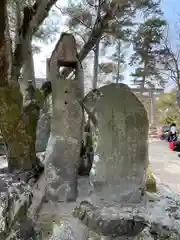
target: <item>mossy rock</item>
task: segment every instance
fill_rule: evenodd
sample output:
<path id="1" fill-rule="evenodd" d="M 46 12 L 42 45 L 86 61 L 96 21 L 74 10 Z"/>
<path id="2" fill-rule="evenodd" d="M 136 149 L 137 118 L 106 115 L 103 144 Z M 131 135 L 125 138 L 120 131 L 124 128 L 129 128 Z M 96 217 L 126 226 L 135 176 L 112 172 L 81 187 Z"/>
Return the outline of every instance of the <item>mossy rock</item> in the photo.
<path id="1" fill-rule="evenodd" d="M 148 167 L 147 172 L 147 176 L 146 187 L 146 191 L 151 192 L 156 192 L 157 190 L 156 181 L 153 175 L 152 170 L 150 167 Z"/>

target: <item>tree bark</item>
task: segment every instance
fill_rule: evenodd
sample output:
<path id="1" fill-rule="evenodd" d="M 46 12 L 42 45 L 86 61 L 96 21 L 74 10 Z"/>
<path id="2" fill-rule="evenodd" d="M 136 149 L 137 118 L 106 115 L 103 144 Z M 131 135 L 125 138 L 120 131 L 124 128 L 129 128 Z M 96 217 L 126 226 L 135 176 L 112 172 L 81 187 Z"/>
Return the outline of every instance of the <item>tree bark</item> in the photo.
<path id="1" fill-rule="evenodd" d="M 92 85 L 93 89 L 97 88 L 98 77 L 98 73 L 99 57 L 99 52 L 100 38 L 97 42 L 94 52 L 94 59 L 93 74 L 93 83 Z"/>
<path id="2" fill-rule="evenodd" d="M 39 26 L 47 16 L 48 12 L 56 1 L 57 0 L 41 1 L 31 18 L 30 22 L 25 22 L 25 16 L 21 27 L 19 33 L 15 50 L 12 56 L 12 64 L 10 77 L 8 76 L 9 70 L 8 45 L 5 34 L 7 19 L 6 4 L 6 0 L 1 0 L 0 3 L 0 127 L 1 133 L 5 142 L 7 153 L 9 171 L 22 169 L 25 170 L 31 170 L 40 166 L 40 162 L 36 155 L 35 146 L 37 121 L 39 116 L 39 102 L 31 101 L 25 106 L 23 106 L 23 99 L 18 81 L 20 75 L 20 71 L 26 58 L 28 51 L 28 45 L 33 35 L 37 30 Z M 22 34 L 25 29 L 26 33 Z"/>
<path id="3" fill-rule="evenodd" d="M 34 86 L 35 87 L 36 87 L 35 76 L 34 63 L 32 49 L 31 41 L 29 41 L 28 48 L 28 53 L 24 62 L 22 76 L 22 82 L 23 86 L 28 86 L 28 80 L 31 80 Z"/>
<path id="4" fill-rule="evenodd" d="M 21 14 L 20 3 L 17 1 L 15 1 L 15 8 L 16 18 L 15 33 L 15 46 L 17 46 L 19 39 L 19 30 L 21 26 L 22 19 L 21 18 Z"/>
<path id="5" fill-rule="evenodd" d="M 180 86 L 178 86 L 177 89 L 176 97 L 178 106 L 180 109 Z"/>
<path id="6" fill-rule="evenodd" d="M 37 103 L 31 103 L 23 109 L 22 104 L 22 95 L 18 89 L 9 87 L 0 87 L 0 109 L 1 129 L 1 133 L 5 142 L 6 149 L 7 153 L 8 165 L 10 171 L 21 169 L 30 170 L 38 166 L 40 163 L 36 155 L 35 147 L 36 135 L 36 128 L 37 122 L 39 115 L 39 108 Z"/>
<path id="7" fill-rule="evenodd" d="M 121 48 L 121 41 L 122 40 L 118 39 L 118 44 L 117 42 L 118 46 L 117 48 L 118 54 L 117 52 L 118 58 L 118 64 L 117 68 L 119 69 L 117 69 L 116 82 L 117 84 L 120 80 L 120 69 L 121 61 L 120 63 L 121 58 L 120 60 Z"/>
<path id="8" fill-rule="evenodd" d="M 23 96 L 25 95 L 25 91 L 28 86 L 28 80 L 32 80 L 34 86 L 36 86 L 35 83 L 35 77 L 34 64 L 32 50 L 31 40 L 32 41 L 30 38 L 28 45 L 28 49 L 27 53 L 26 58 L 24 61 L 22 75 L 22 79 L 20 82 L 21 94 L 22 92 Z M 21 17 L 20 3 L 18 2 L 16 2 L 16 25 L 15 42 L 15 46 L 17 46 L 19 39 L 19 28 L 20 30 L 22 20 Z M 30 3 L 29 4 L 30 6 Z"/>
<path id="9" fill-rule="evenodd" d="M 93 74 L 93 83 L 92 85 L 93 89 L 97 88 L 98 77 L 98 73 L 99 59 L 99 53 L 100 41 L 100 37 L 97 41 L 96 46 L 95 44 L 94 55 L 94 59 Z M 101 15 L 101 0 L 98 1 L 97 12 L 97 17 L 96 22 L 98 23 L 100 21 Z"/>

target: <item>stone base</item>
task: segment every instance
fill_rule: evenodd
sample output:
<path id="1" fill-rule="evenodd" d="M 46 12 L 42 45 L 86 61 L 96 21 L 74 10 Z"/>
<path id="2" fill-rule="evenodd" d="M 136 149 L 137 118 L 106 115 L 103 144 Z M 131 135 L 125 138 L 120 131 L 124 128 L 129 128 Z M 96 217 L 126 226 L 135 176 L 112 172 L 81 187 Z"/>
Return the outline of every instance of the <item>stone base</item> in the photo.
<path id="1" fill-rule="evenodd" d="M 92 187 L 91 193 L 91 199 L 93 199 L 93 202 L 97 200 L 97 201 L 106 199 L 106 201 L 111 202 L 120 202 L 129 203 L 129 202 L 133 203 L 137 203 L 141 202 L 141 198 L 143 190 L 143 186 L 141 189 L 140 187 L 136 182 L 130 179 L 129 181 L 127 180 L 121 179 L 118 181 L 122 184 L 118 184 L 117 182 L 111 182 L 111 184 L 106 184 L 105 182 L 97 181 L 91 181 L 91 177 L 90 179 L 90 183 Z M 144 183 L 143 183 L 144 185 L 146 184 Z"/>
<path id="2" fill-rule="evenodd" d="M 176 198 L 168 193 L 167 195 L 160 195 L 148 193 L 145 193 L 144 200 L 142 203 L 137 205 L 133 204 L 129 205 L 121 204 L 114 204 L 108 205 L 102 201 L 100 205 L 90 199 L 85 200 L 81 202 L 79 206 L 74 209 L 73 215 L 83 222 L 88 228 L 100 236 L 101 236 L 100 240 L 102 239 L 115 240 L 125 239 L 142 240 L 150 240 L 154 239 L 161 240 L 165 239 L 172 240 L 176 240 L 180 239 L 180 206 Z"/>
<path id="3" fill-rule="evenodd" d="M 138 235 L 146 227 L 148 223 L 145 219 L 144 215 L 146 211 L 145 206 L 136 205 L 132 205 L 122 206 L 119 204 L 111 206 L 110 205 L 100 208 L 95 204 L 91 202 L 91 199 L 86 201 L 82 201 L 79 207 L 75 208 L 74 212 L 74 216 L 79 218 L 86 225 L 91 229 L 96 232 L 100 233 L 102 235 L 107 236 L 111 236 L 112 240 L 118 237 L 134 237 Z M 102 202 L 102 206 L 107 204 Z"/>

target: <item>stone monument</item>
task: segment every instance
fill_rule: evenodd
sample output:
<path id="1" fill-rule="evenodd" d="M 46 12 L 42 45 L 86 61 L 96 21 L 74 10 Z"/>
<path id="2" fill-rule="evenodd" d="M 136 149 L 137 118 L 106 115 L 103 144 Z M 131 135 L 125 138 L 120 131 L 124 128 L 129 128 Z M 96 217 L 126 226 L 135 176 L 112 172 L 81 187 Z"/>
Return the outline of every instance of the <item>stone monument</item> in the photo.
<path id="1" fill-rule="evenodd" d="M 83 121 L 83 117 L 82 108 L 79 102 L 82 100 L 83 94 L 83 89 L 81 89 L 80 79 L 78 73 L 76 80 L 59 78 L 59 67 L 66 66 L 75 68 L 76 72 L 80 71 L 80 65 L 76 56 L 76 43 L 73 35 L 69 34 L 63 33 L 55 49 L 49 62 L 49 79 L 52 85 L 52 103 L 53 107 L 52 111 L 51 130 L 51 135 L 48 143 L 45 161 L 45 172 L 47 184 L 46 195 L 46 199 L 58 202 L 59 201 L 71 201 L 76 200 L 77 194 L 77 183 L 80 149 L 82 139 Z"/>
<path id="2" fill-rule="evenodd" d="M 95 194 L 97 196 L 99 191 L 102 199 L 102 196 L 107 199 L 114 201 L 121 201 L 140 202 L 142 193 L 146 180 L 146 172 L 148 165 L 148 145 L 147 141 L 148 135 L 148 122 L 147 113 L 143 105 L 131 91 L 129 87 L 123 84 L 113 84 L 113 83 L 100 88 L 99 89 L 103 96 L 99 100 L 95 102 L 88 98 L 85 102 L 86 106 L 90 109 L 95 108 L 95 113 L 98 123 L 98 129 L 94 133 L 96 136 L 97 145 L 95 149 L 95 155 L 90 177 L 90 181 L 94 188 Z"/>

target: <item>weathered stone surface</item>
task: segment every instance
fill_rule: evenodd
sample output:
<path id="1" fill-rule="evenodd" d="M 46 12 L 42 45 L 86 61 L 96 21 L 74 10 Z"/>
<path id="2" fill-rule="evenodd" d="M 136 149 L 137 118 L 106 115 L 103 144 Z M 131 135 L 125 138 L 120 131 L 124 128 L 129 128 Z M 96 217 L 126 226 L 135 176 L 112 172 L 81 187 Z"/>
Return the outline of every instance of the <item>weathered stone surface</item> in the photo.
<path id="1" fill-rule="evenodd" d="M 163 185 L 158 185 L 158 194 L 149 193 L 144 195 L 144 201 L 140 204 L 107 204 L 106 202 L 102 201 L 97 204 L 97 202 L 93 202 L 90 200 L 82 201 L 80 205 L 74 209 L 74 216 L 79 218 L 83 223 L 100 236 L 105 236 L 101 239 L 116 240 L 124 239 L 141 240 L 166 240 L 164 239 L 172 240 L 176 240 L 180 239 L 180 197 L 170 191 L 171 190 L 166 191 Z M 96 240 L 101 240 L 97 236 Z"/>
<path id="2" fill-rule="evenodd" d="M 6 172 L 5 174 L 1 174 L 0 189 L 0 239 L 4 239 L 10 234 L 10 230 L 15 226 L 15 224 L 25 218 L 26 215 L 32 199 L 32 193 L 31 188 L 28 184 L 21 182 L 23 181 L 18 181 L 18 179 L 12 175 L 8 175 Z"/>
<path id="3" fill-rule="evenodd" d="M 36 240 L 36 233 L 34 228 L 34 224 L 28 216 L 29 208 L 34 200 L 35 202 L 34 195 L 34 188 L 36 188 L 38 183 L 34 184 L 37 180 L 42 172 L 40 173 L 33 171 L 17 171 L 13 173 L 8 173 L 7 162 L 6 156 L 1 156 L 0 173 L 0 239 L 5 240 L 5 239 L 10 240 L 28 240 L 26 239 Z M 42 161 L 44 157 L 43 153 L 39 153 L 38 156 Z M 41 190 L 43 194 L 43 187 Z"/>
<path id="4" fill-rule="evenodd" d="M 9 234 L 9 235 L 6 240 L 40 240 L 37 237 L 37 233 L 35 229 L 34 224 L 29 218 L 25 217 L 15 223 Z"/>
<path id="5" fill-rule="evenodd" d="M 34 185 L 32 189 L 33 193 L 33 196 L 32 203 L 28 211 L 28 214 L 30 218 L 34 221 L 36 221 L 40 210 L 41 208 L 45 197 L 46 187 L 45 173 L 43 173 L 38 180 Z"/>
<path id="6" fill-rule="evenodd" d="M 95 152 L 94 161 L 90 176 L 90 180 L 95 189 L 94 193 L 96 196 L 99 192 L 100 198 L 109 198 L 110 201 L 123 201 L 136 202 L 140 201 L 142 192 L 141 191 L 145 186 L 148 163 L 148 146 L 147 142 L 148 134 L 148 122 L 146 110 L 143 105 L 131 91 L 129 87 L 123 84 L 115 84 L 113 83 L 100 88 L 99 89 L 103 96 L 96 102 L 90 98 L 87 97 L 85 104 L 91 110 L 95 107 L 95 113 L 98 123 L 98 129 L 94 130 L 95 146 Z"/>
<path id="7" fill-rule="evenodd" d="M 79 208 L 76 208 L 74 212 L 74 216 L 76 216 L 85 223 L 88 227 L 96 232 L 101 234 L 105 236 L 110 236 L 114 238 L 122 236 L 123 237 L 135 237 L 146 227 L 147 223 L 144 217 L 145 209 L 144 207 L 139 205 L 137 206 L 127 206 L 123 207 L 119 206 L 108 206 L 101 208 L 96 207 L 90 201 L 85 201 L 80 204 Z M 107 204 L 102 202 L 105 206 Z"/>
<path id="8" fill-rule="evenodd" d="M 78 59 L 77 57 L 76 42 L 74 37 L 71 33 L 67 33 L 65 32 L 63 33 L 62 33 L 59 41 L 57 45 L 55 51 L 56 49 L 56 54 L 58 54 L 58 67 L 63 66 L 73 67 L 75 68 L 77 64 Z"/>
<path id="9" fill-rule="evenodd" d="M 66 200 L 68 201 L 75 200 L 77 196 L 77 180 L 79 161 L 81 141 L 82 141 L 82 123 L 83 119 L 82 114 L 82 108 L 78 102 L 79 90 L 76 85 L 75 81 L 59 79 L 55 79 L 52 83 L 52 92 L 53 112 L 51 130 L 51 135 L 48 143 L 45 161 L 45 172 L 47 184 L 46 199 L 56 201 L 62 201 Z"/>
<path id="10" fill-rule="evenodd" d="M 44 104 L 43 108 L 41 111 L 40 116 L 38 122 L 36 134 L 36 152 L 44 152 L 46 149 L 50 134 L 51 130 L 51 125 L 52 107 L 52 95 L 49 95 L 45 101 Z"/>
<path id="11" fill-rule="evenodd" d="M 53 227 L 53 231 L 51 240 L 52 239 L 57 239 L 62 240 L 60 239 L 67 240 L 84 240 L 86 236 L 85 235 L 82 231 L 82 229 L 77 229 L 78 226 L 77 225 L 73 225 L 73 227 L 72 227 L 70 222 L 68 221 L 63 221 L 59 223 L 61 224 L 54 224 Z M 87 235 L 87 230 L 86 233 Z"/>
<path id="12" fill-rule="evenodd" d="M 40 235 L 40 239 L 47 240 L 55 240 L 53 239 L 60 240 L 86 240 L 88 235 L 88 229 L 80 222 L 79 222 L 71 217 L 72 218 L 66 219 L 54 219 L 56 220 L 49 219 L 49 221 L 42 223 L 43 227 L 41 230 Z"/>
<path id="13" fill-rule="evenodd" d="M 48 202 L 44 201 L 41 206 L 40 210 L 38 214 L 38 218 L 35 219 L 37 224 L 36 227 L 37 231 L 42 238 L 37 239 L 40 240 L 49 240 L 49 239 L 53 240 L 57 238 L 50 238 L 53 236 L 59 236 L 56 240 L 63 240 L 65 239 L 60 237 L 66 234 L 66 231 L 70 233 L 74 239 L 81 240 L 88 240 L 84 236 L 88 235 L 88 230 L 86 226 L 80 221 L 72 216 L 73 209 L 76 207 L 77 203 L 80 203 L 81 199 L 88 197 L 88 193 L 90 188 L 89 182 L 87 177 L 83 177 L 78 179 L 78 188 L 79 196 L 75 202 L 54 202 L 50 201 Z M 30 210 L 32 214 L 30 216 L 34 215 L 35 211 L 34 210 L 38 201 L 38 197 L 36 192 L 33 194 L 37 198 L 33 199 L 32 204 Z M 43 184 L 43 180 L 39 186 L 39 189 L 35 189 L 39 192 L 39 196 L 42 194 L 40 189 L 44 189 Z M 64 223 L 64 227 L 63 224 L 61 224 Z"/>
<path id="14" fill-rule="evenodd" d="M 38 152 L 42 152 L 46 150 L 47 145 L 49 138 L 50 135 L 51 117 L 49 113 L 42 113 L 40 116 L 38 123 L 37 129 L 36 144 L 36 151 Z"/>

